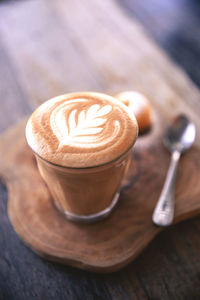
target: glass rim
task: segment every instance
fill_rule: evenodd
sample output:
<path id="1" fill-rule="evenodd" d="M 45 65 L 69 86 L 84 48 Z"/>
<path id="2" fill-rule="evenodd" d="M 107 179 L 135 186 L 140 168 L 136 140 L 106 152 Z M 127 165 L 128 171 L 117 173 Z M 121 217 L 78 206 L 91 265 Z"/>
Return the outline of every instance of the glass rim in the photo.
<path id="1" fill-rule="evenodd" d="M 66 166 L 54 163 L 44 158 L 31 148 L 29 144 L 28 144 L 33 153 L 42 160 L 47 163 L 53 166 L 65 169 L 78 170 L 86 170 L 101 167 L 103 167 L 113 163 L 117 161 L 127 154 L 133 147 L 137 139 L 137 136 L 136 138 L 127 150 L 115 158 L 110 161 L 107 162 L 102 164 L 96 165 L 85 167 L 74 167 Z"/>

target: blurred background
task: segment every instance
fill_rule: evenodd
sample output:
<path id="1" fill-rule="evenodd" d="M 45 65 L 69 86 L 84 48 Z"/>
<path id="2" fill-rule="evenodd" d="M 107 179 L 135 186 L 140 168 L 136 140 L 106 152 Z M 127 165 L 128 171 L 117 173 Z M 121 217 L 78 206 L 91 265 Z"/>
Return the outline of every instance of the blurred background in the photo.
<path id="1" fill-rule="evenodd" d="M 40 103 L 54 96 L 71 91 L 94 90 L 110 93 L 114 93 L 126 89 L 138 89 L 154 100 L 158 96 L 154 88 L 150 87 L 155 77 L 163 76 L 162 86 L 165 80 L 164 60 L 157 62 L 157 45 L 163 48 L 172 60 L 184 70 L 195 84 L 200 85 L 199 59 L 200 55 L 200 2 L 196 0 L 169 0 L 165 1 L 153 0 L 111 0 L 107 1 L 97 0 L 93 1 L 33 0 L 0 0 L 0 97 L 1 101 L 0 120 L 0 132 L 4 131 L 7 127 L 31 112 Z M 155 69 L 159 70 L 160 75 L 156 74 Z M 167 95 L 169 99 L 174 95 Z M 161 86 L 160 90 L 166 88 Z"/>

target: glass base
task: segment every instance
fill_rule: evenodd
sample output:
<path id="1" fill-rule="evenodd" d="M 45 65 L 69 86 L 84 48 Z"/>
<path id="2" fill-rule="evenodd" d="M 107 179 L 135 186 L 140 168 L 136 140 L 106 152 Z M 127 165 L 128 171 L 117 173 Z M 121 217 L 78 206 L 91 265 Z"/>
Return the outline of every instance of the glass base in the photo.
<path id="1" fill-rule="evenodd" d="M 116 205 L 118 201 L 120 193 L 118 191 L 114 197 L 112 201 L 110 206 L 103 210 L 97 213 L 86 215 L 81 215 L 73 213 L 66 211 L 62 211 L 59 207 L 59 209 L 65 216 L 68 220 L 81 223 L 91 223 L 96 222 L 105 218 L 110 214 Z"/>

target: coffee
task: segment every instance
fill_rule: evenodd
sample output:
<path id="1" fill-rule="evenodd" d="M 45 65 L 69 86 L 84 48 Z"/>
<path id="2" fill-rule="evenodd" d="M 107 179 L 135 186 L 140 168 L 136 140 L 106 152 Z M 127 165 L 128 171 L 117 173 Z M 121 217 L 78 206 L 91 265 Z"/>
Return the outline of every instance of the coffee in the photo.
<path id="1" fill-rule="evenodd" d="M 36 155 L 39 169 L 42 176 L 46 182 L 57 206 L 65 213 L 72 213 L 80 215 L 88 215 L 96 213 L 105 209 L 110 205 L 118 189 L 128 163 L 130 150 L 136 140 L 138 129 L 136 121 L 134 117 L 129 115 L 128 109 L 122 104 L 110 96 L 100 93 L 85 92 L 68 94 L 51 99 L 40 106 L 32 115 L 27 124 L 26 131 L 26 135 L 28 143 Z"/>

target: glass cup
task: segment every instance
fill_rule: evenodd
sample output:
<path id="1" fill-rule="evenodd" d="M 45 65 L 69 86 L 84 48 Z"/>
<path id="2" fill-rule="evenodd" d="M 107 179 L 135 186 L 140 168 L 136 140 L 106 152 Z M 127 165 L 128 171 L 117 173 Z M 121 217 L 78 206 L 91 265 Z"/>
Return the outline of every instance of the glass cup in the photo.
<path id="1" fill-rule="evenodd" d="M 112 97 L 101 93 L 89 92 L 79 92 L 62 95 L 49 100 L 41 105 L 32 115 L 27 123 L 26 132 L 27 141 L 34 153 L 36 158 L 39 171 L 42 177 L 46 183 L 52 196 L 53 202 L 58 209 L 69 219 L 73 221 L 86 222 L 92 222 L 104 218 L 109 215 L 115 206 L 119 197 L 122 181 L 129 165 L 132 149 L 138 134 L 138 126 L 135 118 L 129 114 L 128 109 L 123 104 Z"/>
<path id="2" fill-rule="evenodd" d="M 127 171 L 131 157 L 132 150 L 128 149 L 126 153 L 125 153 L 115 160 L 103 165 L 84 168 L 72 168 L 56 165 L 43 159 L 35 153 L 38 168 L 42 177 L 46 183 L 53 198 L 53 201 L 55 205 L 69 220 L 88 223 L 96 221 L 106 217 L 109 215 L 115 206 L 118 200 L 120 191 L 120 186 L 123 178 Z"/>

